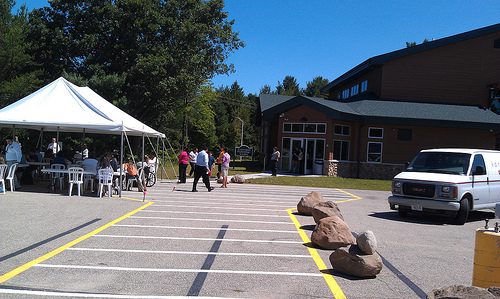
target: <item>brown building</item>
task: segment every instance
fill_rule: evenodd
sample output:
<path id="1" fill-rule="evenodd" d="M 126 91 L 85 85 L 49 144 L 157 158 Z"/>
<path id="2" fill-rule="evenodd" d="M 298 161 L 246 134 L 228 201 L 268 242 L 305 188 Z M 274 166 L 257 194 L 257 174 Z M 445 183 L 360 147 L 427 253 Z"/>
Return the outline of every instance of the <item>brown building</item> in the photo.
<path id="1" fill-rule="evenodd" d="M 500 130 L 500 116 L 490 111 L 499 94 L 500 82 L 500 24 L 487 27 L 370 58 L 330 83 L 321 90 L 329 95 L 329 99 L 272 95 L 260 95 L 259 101 L 262 115 L 262 152 L 269 153 L 273 146 L 278 146 L 282 152 L 281 169 L 286 172 L 291 169 L 291 153 L 296 146 L 304 149 L 305 158 L 302 169 L 306 173 L 320 173 L 334 176 L 368 178 L 390 179 L 404 168 L 404 164 L 412 159 L 423 148 L 456 147 L 493 149 L 497 146 L 495 134 Z"/>

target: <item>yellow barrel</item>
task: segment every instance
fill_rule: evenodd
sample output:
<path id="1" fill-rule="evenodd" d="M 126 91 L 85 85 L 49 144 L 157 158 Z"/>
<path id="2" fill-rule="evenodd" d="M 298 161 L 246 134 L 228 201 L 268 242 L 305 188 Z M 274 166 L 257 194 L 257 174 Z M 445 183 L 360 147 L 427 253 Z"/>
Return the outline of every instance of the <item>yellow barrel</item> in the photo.
<path id="1" fill-rule="evenodd" d="M 494 286 L 500 286 L 500 233 L 495 233 L 493 229 L 477 229 L 476 231 L 475 250 L 474 259 L 473 278 L 472 285 L 477 287 L 488 288 Z"/>

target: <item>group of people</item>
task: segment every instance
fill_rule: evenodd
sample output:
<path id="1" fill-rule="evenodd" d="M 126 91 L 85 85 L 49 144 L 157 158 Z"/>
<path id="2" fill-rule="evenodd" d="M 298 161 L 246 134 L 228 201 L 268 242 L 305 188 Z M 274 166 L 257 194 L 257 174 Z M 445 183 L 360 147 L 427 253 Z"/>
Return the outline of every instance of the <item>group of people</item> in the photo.
<path id="1" fill-rule="evenodd" d="M 182 184 L 186 182 L 188 165 L 192 166 L 189 173 L 191 177 L 194 173 L 194 179 L 192 192 L 197 192 L 197 184 L 200 178 L 201 177 L 208 191 L 212 191 L 214 188 L 210 186 L 210 178 L 215 164 L 218 164 L 218 170 L 217 177 L 218 179 L 222 178 L 222 184 L 221 188 L 227 188 L 227 181 L 230 158 L 227 148 L 223 146 L 220 147 L 220 153 L 217 160 L 212 156 L 212 152 L 208 151 L 208 147 L 204 146 L 200 152 L 195 148 L 187 154 L 187 148 L 183 148 L 178 157 L 179 169 L 179 178 L 178 183 Z"/>

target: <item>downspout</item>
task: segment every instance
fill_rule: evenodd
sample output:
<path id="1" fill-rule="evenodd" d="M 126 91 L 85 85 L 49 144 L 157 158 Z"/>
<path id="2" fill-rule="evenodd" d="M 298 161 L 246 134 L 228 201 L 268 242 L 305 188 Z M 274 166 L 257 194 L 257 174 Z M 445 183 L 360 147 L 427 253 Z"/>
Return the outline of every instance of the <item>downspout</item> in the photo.
<path id="1" fill-rule="evenodd" d="M 365 126 L 366 122 L 365 117 L 363 117 L 362 120 L 362 124 L 359 126 L 358 131 L 358 135 L 357 154 L 357 174 L 356 178 L 358 179 L 360 178 L 360 174 L 361 156 L 360 158 L 361 152 L 361 138 L 362 128 Z"/>

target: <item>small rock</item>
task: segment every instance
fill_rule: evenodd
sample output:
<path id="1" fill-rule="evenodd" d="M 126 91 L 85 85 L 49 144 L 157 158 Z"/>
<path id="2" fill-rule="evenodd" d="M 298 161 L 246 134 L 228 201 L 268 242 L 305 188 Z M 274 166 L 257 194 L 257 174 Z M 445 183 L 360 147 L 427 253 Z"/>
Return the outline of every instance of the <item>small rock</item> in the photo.
<path id="1" fill-rule="evenodd" d="M 489 292 L 485 289 L 473 286 L 454 285 L 446 287 L 440 289 L 436 289 L 432 291 L 427 296 L 428 299 L 473 299 L 492 299 L 497 298 L 493 294 Z"/>
<path id="2" fill-rule="evenodd" d="M 318 223 L 315 228 L 311 236 L 311 241 L 315 244 L 325 249 L 336 249 L 341 247 L 345 247 L 355 243 L 356 241 L 349 228 L 346 222 L 345 222 L 337 216 L 332 216 L 330 217 L 322 218 Z"/>
<path id="3" fill-rule="evenodd" d="M 245 178 L 241 175 L 234 175 L 236 176 L 232 176 L 230 181 L 233 183 L 243 183 L 245 182 Z"/>
<path id="4" fill-rule="evenodd" d="M 297 205 L 297 209 L 300 214 L 307 215 L 312 215 L 312 209 L 316 204 L 320 202 L 324 202 L 324 200 L 322 196 L 319 192 L 313 191 L 312 191 L 304 197 L 303 196 Z"/>
<path id="5" fill-rule="evenodd" d="M 499 297 L 500 297 L 500 287 L 492 287 L 488 288 L 488 291 L 494 295 L 494 296 Z"/>
<path id="6" fill-rule="evenodd" d="M 376 252 L 377 248 L 377 242 L 375 236 L 372 231 L 368 230 L 358 235 L 357 239 L 356 237 L 356 242 L 361 251 L 366 254 L 373 254 Z"/>
<path id="7" fill-rule="evenodd" d="M 336 203 L 332 202 L 333 201 L 330 201 L 326 202 L 319 202 L 315 205 L 313 206 L 312 211 L 312 215 L 314 219 L 315 222 L 318 223 L 320 219 L 332 216 L 337 216 L 343 220 L 345 220 L 344 219 Z"/>
<path id="8" fill-rule="evenodd" d="M 381 257 L 377 253 L 370 255 L 366 255 L 362 253 L 358 246 L 353 245 L 348 248 L 340 248 L 336 250 L 330 255 L 329 259 L 332 266 L 335 271 L 352 276 L 364 278 L 367 277 L 374 277 L 381 272 L 383 265 Z"/>

